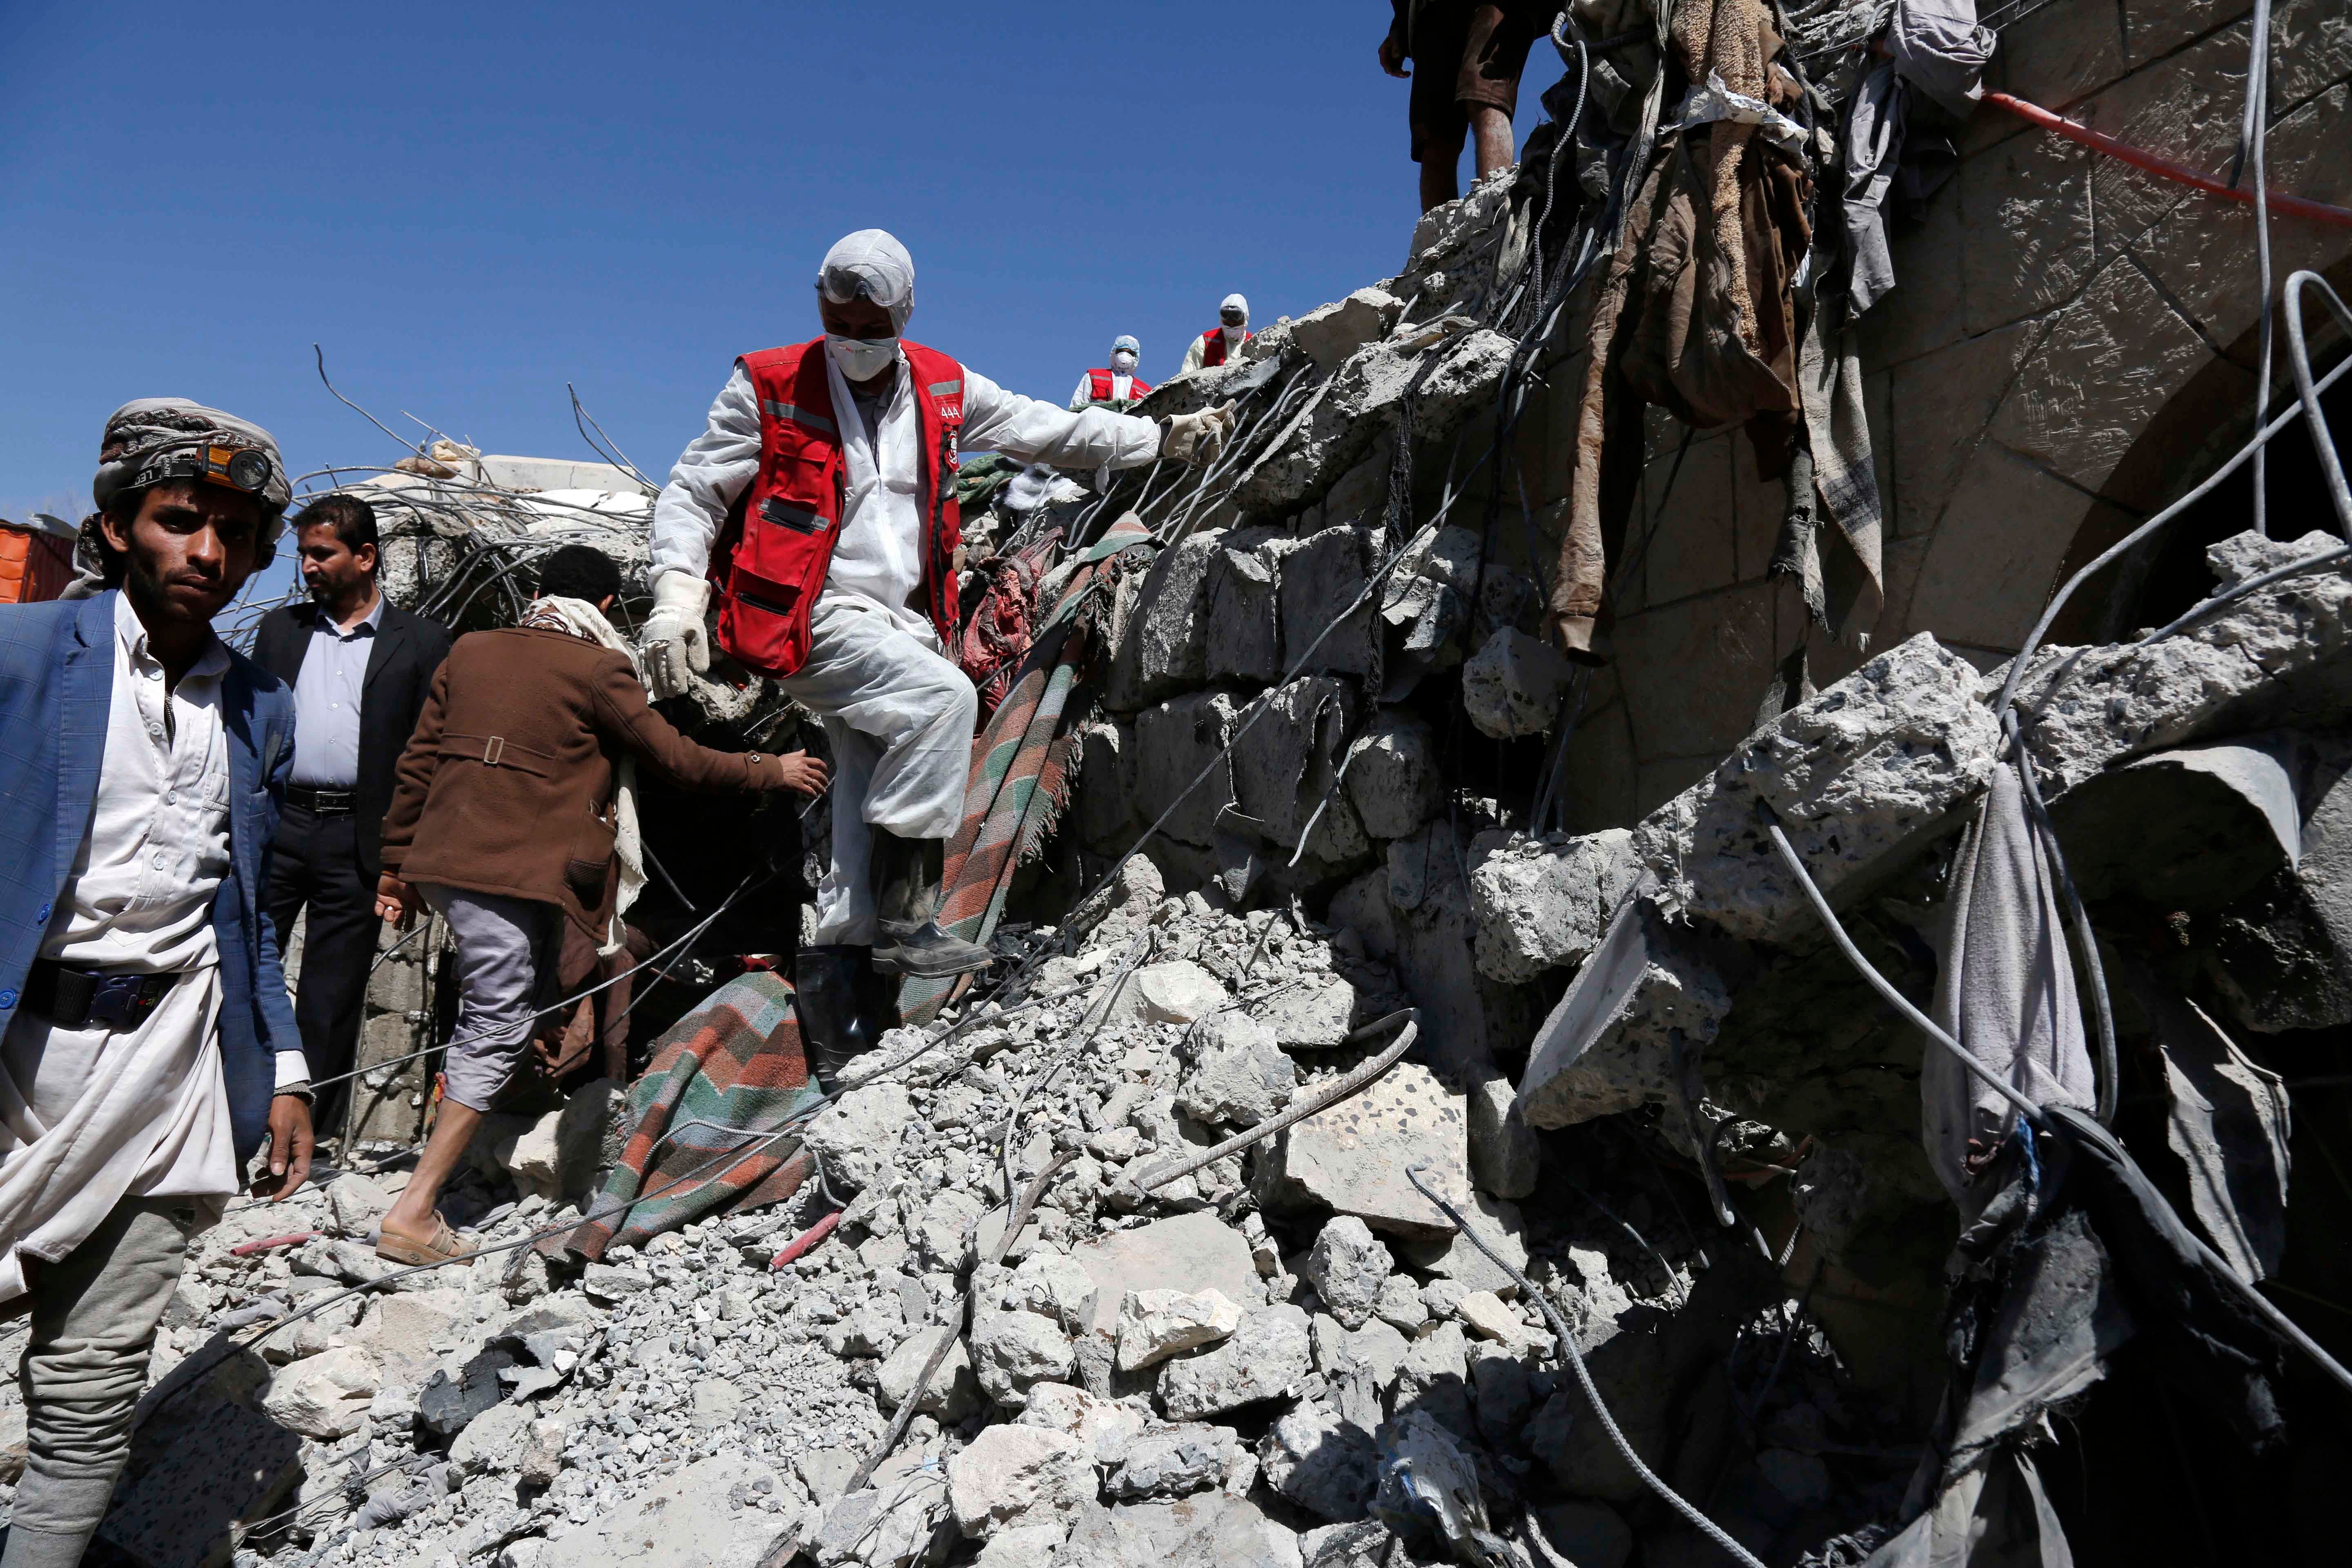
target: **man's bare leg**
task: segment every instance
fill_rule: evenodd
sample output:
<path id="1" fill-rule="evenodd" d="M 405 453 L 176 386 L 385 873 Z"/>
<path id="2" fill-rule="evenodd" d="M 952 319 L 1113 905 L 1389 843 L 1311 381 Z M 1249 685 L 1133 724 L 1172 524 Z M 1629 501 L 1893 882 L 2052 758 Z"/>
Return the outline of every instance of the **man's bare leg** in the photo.
<path id="1" fill-rule="evenodd" d="M 1465 135 L 1457 132 L 1446 144 L 1434 140 L 1424 142 L 1419 178 L 1420 198 L 1423 213 L 1459 196 L 1458 166 L 1464 146 Z"/>
<path id="2" fill-rule="evenodd" d="M 436 1227 L 436 1208 L 440 1193 L 463 1159 L 482 1118 L 481 1112 L 445 1097 L 437 1111 L 433 1132 L 408 1181 L 382 1221 L 383 1230 L 417 1244 L 430 1241 Z"/>
<path id="3" fill-rule="evenodd" d="M 1501 110 L 1490 107 L 1475 106 L 1469 110 L 1472 127 L 1475 134 L 1477 176 L 1481 179 L 1498 170 L 1509 167 L 1515 163 L 1515 142 L 1512 121 Z"/>

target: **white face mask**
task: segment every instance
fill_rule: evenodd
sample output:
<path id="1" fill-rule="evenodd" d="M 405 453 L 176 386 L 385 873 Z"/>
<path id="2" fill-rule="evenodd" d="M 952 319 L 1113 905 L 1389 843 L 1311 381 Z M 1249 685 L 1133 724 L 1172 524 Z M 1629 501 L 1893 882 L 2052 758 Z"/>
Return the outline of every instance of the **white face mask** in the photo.
<path id="1" fill-rule="evenodd" d="M 1111 367 L 1116 374 L 1131 374 L 1137 363 L 1137 357 L 1134 353 L 1120 350 L 1111 355 Z"/>
<path id="2" fill-rule="evenodd" d="M 1243 336 L 1245 331 L 1245 323 L 1223 323 L 1223 333 L 1229 341 L 1237 340 Z"/>
<path id="3" fill-rule="evenodd" d="M 866 340 L 848 338 L 828 332 L 825 336 L 825 352 L 850 382 L 864 382 L 879 375 L 894 363 L 898 353 L 899 340 L 895 337 Z"/>

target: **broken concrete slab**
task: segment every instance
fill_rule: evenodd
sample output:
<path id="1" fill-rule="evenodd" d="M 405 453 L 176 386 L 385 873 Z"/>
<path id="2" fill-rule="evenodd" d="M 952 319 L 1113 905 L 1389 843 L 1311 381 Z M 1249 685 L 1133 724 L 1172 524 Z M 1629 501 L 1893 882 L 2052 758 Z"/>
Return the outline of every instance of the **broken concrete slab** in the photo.
<path id="1" fill-rule="evenodd" d="M 1295 544 L 1287 531 L 1268 527 L 1228 530 L 1208 567 L 1204 616 L 1195 632 L 1205 640 L 1204 679 L 1262 685 L 1278 680 L 1284 672 L 1279 588 L 1282 558 Z"/>
<path id="2" fill-rule="evenodd" d="M 1065 1380 L 1075 1369 L 1071 1340 L 1052 1319 L 1029 1311 L 998 1311 L 978 1315 L 969 1342 L 976 1376 L 983 1392 L 995 1403 L 1015 1408 L 1025 1403 L 1025 1390 L 1035 1382 Z"/>
<path id="3" fill-rule="evenodd" d="M 1179 1500 L 1080 1510 L 1057 1562 L 1099 1568 L 1301 1568 L 1297 1535 L 1268 1518 L 1255 1504 L 1217 1490 Z"/>
<path id="4" fill-rule="evenodd" d="M 1226 749 L 1233 739 L 1239 706 L 1233 696 L 1223 692 L 1192 692 L 1171 699 L 1139 713 L 1136 721 L 1138 805 L 1146 823 L 1169 816 L 1161 831 L 1175 839 L 1204 848 L 1214 845 L 1217 815 L 1235 803 L 1232 760 Z"/>
<path id="5" fill-rule="evenodd" d="M 1031 1387 L 1028 1402 L 1016 1419 L 1022 1425 L 1047 1427 L 1080 1439 L 1097 1464 L 1113 1467 L 1123 1462 L 1134 1440 L 1143 1433 L 1149 1423 L 1148 1414 L 1131 1404 L 1107 1398 L 1066 1384 L 1041 1383 Z"/>
<path id="6" fill-rule="evenodd" d="M 1327 1223 L 1316 1237 L 1302 1272 L 1331 1314 L 1349 1331 L 1360 1330 L 1367 1323 L 1395 1266 L 1392 1257 L 1360 1217 L 1340 1215 Z"/>
<path id="7" fill-rule="evenodd" d="M 1077 1438 L 1046 1428 L 1020 1426 L 987 1426 L 948 1462 L 949 1501 L 958 1525 L 967 1538 L 987 1535 L 1000 1529 L 1046 1520 L 1096 1496 L 1096 1477 L 1091 1455 Z"/>
<path id="8" fill-rule="evenodd" d="M 1533 839 L 1483 833 L 1473 844 L 1470 887 L 1476 928 L 1476 960 L 1479 972 L 1496 981 L 1524 984 L 1549 968 L 1580 964 L 1599 943 L 1619 905 L 1646 874 L 1629 829 L 1609 829 L 1578 837 Z"/>
<path id="9" fill-rule="evenodd" d="M 1401 1236 L 1442 1240 L 1453 1233 L 1453 1225 L 1414 1188 L 1404 1173 L 1413 1165 L 1426 1165 L 1425 1181 L 1453 1202 L 1469 1203 L 1467 1120 L 1462 1097 L 1448 1090 L 1428 1068 L 1407 1059 L 1357 1095 L 1300 1121 L 1277 1135 L 1263 1165 L 1264 1195 L 1271 1207 L 1290 1211 L 1319 1209 L 1355 1216 L 1375 1229 Z"/>
<path id="10" fill-rule="evenodd" d="M 1160 551 L 1146 573 L 1113 655 L 1105 689 L 1105 702 L 1114 712 L 1132 713 L 1206 679 L 1206 643 L 1198 633 L 1206 605 L 1210 566 L 1223 546 L 1221 531 L 1202 531 Z"/>
<path id="11" fill-rule="evenodd" d="M 1344 977 L 1304 975 L 1298 984 L 1279 992 L 1256 1008 L 1255 1016 L 1282 1047 L 1292 1050 L 1333 1048 L 1342 1044 L 1355 1026 L 1359 999 L 1356 987 Z"/>
<path id="12" fill-rule="evenodd" d="M 1379 1459 L 1370 1433 L 1342 1416 L 1335 1405 L 1320 1400 L 1301 1401 L 1275 1422 L 1258 1444 L 1257 1452 L 1266 1481 L 1285 1497 L 1322 1519 L 1341 1522 L 1365 1519 L 1378 1479 Z"/>
<path id="13" fill-rule="evenodd" d="M 1134 1372 L 1156 1364 L 1175 1354 L 1222 1342 L 1235 1333 L 1243 1315 L 1234 1302 L 1214 1289 L 1195 1294 L 1162 1289 L 1128 1290 L 1118 1309 L 1117 1365 L 1121 1372 Z"/>
<path id="14" fill-rule="evenodd" d="M 1123 1501 L 1183 1496 L 1223 1482 L 1236 1445 L 1232 1429 L 1195 1422 L 1154 1427 L 1135 1438 L 1120 1464 L 1105 1478 L 1102 1489 L 1106 1497 Z"/>
<path id="15" fill-rule="evenodd" d="M 1444 771 L 1439 762 L 1434 729 L 1421 715 L 1402 708 L 1382 708 L 1372 724 L 1350 745 L 1345 765 L 1347 796 L 1366 833 L 1376 839 L 1393 839 L 1410 835 L 1434 814 L 1443 799 Z"/>
<path id="16" fill-rule="evenodd" d="M 1685 1053 L 1703 1049 L 1730 1006 L 1730 997 L 1712 957 L 1690 932 L 1669 926 L 1653 899 L 1640 896 L 1621 909 L 1601 944 L 1536 1036 L 1519 1087 L 1517 1106 L 1528 1125 L 1538 1128 L 1562 1127 L 1649 1103 L 1667 1103 L 1677 1095 Z"/>
<path id="17" fill-rule="evenodd" d="M 1748 738 L 1703 780 L 1647 816 L 1633 831 L 1636 850 L 1660 882 L 1659 902 L 1678 918 L 1701 917 L 1736 937 L 1785 942 L 1819 926 L 1806 897 L 1772 847 L 1756 808 L 1768 804 L 1816 884 L 1835 906 L 1860 897 L 1908 861 L 1915 850 L 1958 826 L 1959 810 L 1986 786 L 2000 739 L 1975 667 L 1923 632 L 1875 658 Z"/>
<path id="18" fill-rule="evenodd" d="M 1237 1009 L 1208 1014 L 1196 1027 L 1177 1100 L 1179 1110 L 1204 1125 L 1253 1126 L 1278 1113 L 1289 1101 L 1297 1081 L 1297 1068 L 1277 1044 L 1272 1031 Z"/>
<path id="19" fill-rule="evenodd" d="M 1510 1079 L 1498 1073 L 1473 1083 L 1466 1092 L 1470 1170 L 1478 1189 L 1503 1198 L 1520 1199 L 1533 1193 L 1540 1176 L 1542 1145 L 1518 1109 L 1517 1088 Z"/>
<path id="20" fill-rule="evenodd" d="M 1157 1389 L 1162 1408 L 1171 1420 L 1198 1420 L 1286 1393 L 1313 1370 L 1308 1319 L 1300 1308 L 1282 1303 L 1245 1312 L 1233 1335 L 1213 1349 L 1163 1363 Z"/>
<path id="21" fill-rule="evenodd" d="M 819 1162 L 828 1184 L 838 1193 L 860 1193 L 888 1163 L 901 1130 L 916 1113 L 908 1088 L 895 1081 L 881 1081 L 850 1091 L 828 1105 L 810 1124 L 804 1140 Z"/>
<path id="22" fill-rule="evenodd" d="M 1325 529 L 1295 544 L 1283 560 L 1279 595 L 1285 658 L 1302 674 L 1353 675 L 1370 688 L 1378 686 L 1382 646 L 1375 595 L 1366 594 L 1383 546 L 1381 531 L 1341 525 Z"/>
<path id="23" fill-rule="evenodd" d="M 924 1367 L 943 1335 L 956 1341 L 924 1391 L 917 1410 L 950 1421 L 960 1420 L 976 1412 L 983 1403 L 967 1346 L 956 1333 L 954 1325 L 940 1325 L 911 1334 L 883 1363 L 877 1373 L 877 1395 L 884 1409 L 893 1411 L 913 1394 Z"/>
<path id="24" fill-rule="evenodd" d="M 1237 808 L 1258 821 L 1267 840 L 1295 850 L 1312 821 L 1315 826 L 1308 854 L 1337 865 L 1365 855 L 1371 847 L 1344 792 L 1338 789 L 1339 763 L 1354 721 L 1354 696 L 1348 683 L 1329 676 L 1307 676 L 1265 694 L 1263 711 L 1237 736 L 1232 761 Z"/>
<path id="25" fill-rule="evenodd" d="M 1208 1213 L 1192 1213 L 1156 1221 L 1133 1229 L 1106 1233 L 1072 1247 L 1070 1256 L 1083 1268 L 1097 1290 L 1092 1331 L 1108 1336 L 1115 1334 L 1122 1301 L 1129 1290 L 1170 1289 L 1191 1293 L 1213 1289 L 1243 1308 L 1262 1304 L 1266 1298 L 1247 1241 L 1239 1231 Z"/>
<path id="26" fill-rule="evenodd" d="M 1384 335 L 1402 312 L 1403 301 L 1379 287 L 1368 287 L 1352 291 L 1346 299 L 1319 307 L 1297 319 L 1292 325 L 1292 342 L 1313 363 L 1326 371 L 1336 370 L 1360 349 Z"/>
<path id="27" fill-rule="evenodd" d="M 1577 668 L 1549 644 L 1512 626 L 1498 627 L 1462 668 L 1462 695 L 1465 711 L 1479 732 L 1500 741 L 1549 732 L 1561 714 L 1562 701 L 1577 674 Z"/>

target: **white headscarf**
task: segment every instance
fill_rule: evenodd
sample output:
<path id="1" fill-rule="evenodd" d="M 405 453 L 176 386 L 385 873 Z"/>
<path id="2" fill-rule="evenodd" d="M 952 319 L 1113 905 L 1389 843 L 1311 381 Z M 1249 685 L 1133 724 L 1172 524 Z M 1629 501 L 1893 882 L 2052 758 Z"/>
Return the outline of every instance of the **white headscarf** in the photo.
<path id="1" fill-rule="evenodd" d="M 894 236 L 877 227 L 856 231 L 837 241 L 824 256 L 816 282 L 822 297 L 836 304 L 846 304 L 862 298 L 883 307 L 889 313 L 894 333 L 902 331 L 911 311 L 915 268 L 908 250 Z"/>
<path id="2" fill-rule="evenodd" d="M 620 882 L 607 940 L 599 947 L 599 956 L 610 957 L 625 945 L 625 928 L 621 916 L 635 900 L 646 881 L 643 844 L 637 811 L 635 757 L 624 753 L 616 764 L 614 800 L 615 854 L 620 865 Z M 614 628 L 605 616 L 587 601 L 563 596 L 545 596 L 531 602 L 520 624 L 563 630 L 624 655 L 642 682 L 644 672 L 639 650 Z"/>

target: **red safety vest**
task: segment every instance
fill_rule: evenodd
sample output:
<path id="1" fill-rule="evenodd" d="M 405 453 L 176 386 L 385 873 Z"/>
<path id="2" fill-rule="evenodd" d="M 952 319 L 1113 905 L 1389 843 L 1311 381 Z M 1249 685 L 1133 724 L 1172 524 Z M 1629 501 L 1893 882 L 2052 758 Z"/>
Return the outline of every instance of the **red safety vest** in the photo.
<path id="1" fill-rule="evenodd" d="M 740 357 L 758 401 L 761 441 L 759 470 L 730 512 L 709 573 L 718 604 L 717 641 L 724 651 L 752 670 L 780 679 L 796 672 L 808 658 L 814 605 L 825 583 L 841 524 L 845 468 L 822 339 Z M 958 361 L 901 339 L 908 373 L 912 374 L 921 447 L 919 500 L 928 522 L 922 590 L 925 607 L 944 644 L 952 644 L 958 589 L 952 560 L 961 542 L 960 512 L 955 495 L 958 437 L 963 419 L 964 374 Z"/>
<path id="2" fill-rule="evenodd" d="M 1202 333 L 1201 341 L 1203 346 L 1202 363 L 1204 367 L 1223 365 L 1226 362 L 1227 347 L 1221 324 Z M 1246 342 L 1255 334 L 1244 331 L 1243 341 Z"/>
<path id="3" fill-rule="evenodd" d="M 1090 379 L 1090 397 L 1097 402 L 1114 402 L 1114 372 L 1106 368 L 1096 368 L 1087 373 Z M 1148 395 L 1152 388 L 1139 378 L 1130 376 L 1130 390 L 1128 400 L 1138 400 Z"/>

